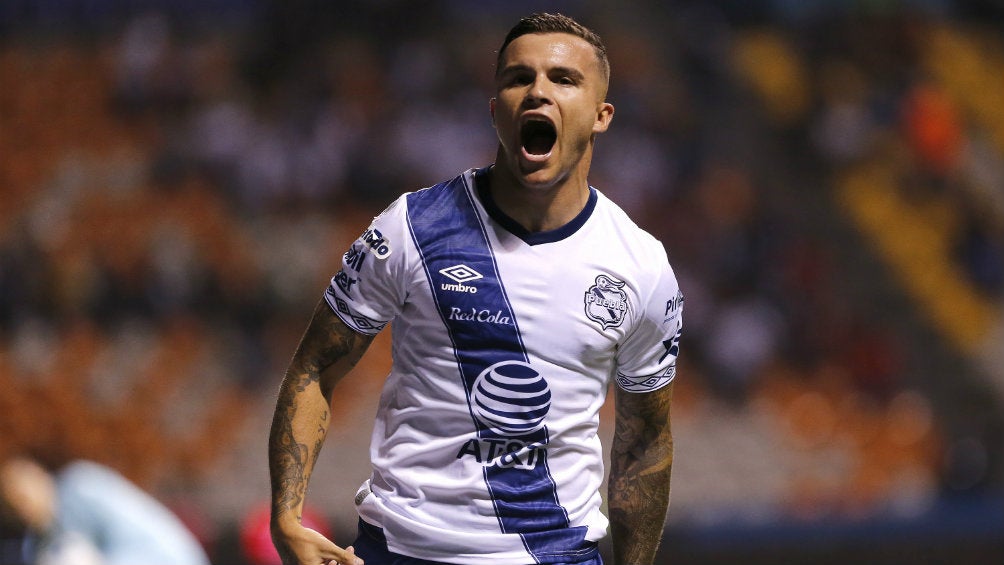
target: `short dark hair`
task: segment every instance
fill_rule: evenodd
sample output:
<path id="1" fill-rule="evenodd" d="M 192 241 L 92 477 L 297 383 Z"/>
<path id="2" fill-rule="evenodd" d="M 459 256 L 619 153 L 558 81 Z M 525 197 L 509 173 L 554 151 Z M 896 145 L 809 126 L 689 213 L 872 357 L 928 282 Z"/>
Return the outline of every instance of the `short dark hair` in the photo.
<path id="1" fill-rule="evenodd" d="M 512 41 L 521 36 L 529 34 L 560 33 L 566 33 L 581 38 L 593 46 L 600 65 L 604 80 L 609 80 L 610 70 L 606 47 L 598 34 L 569 17 L 562 14 L 536 13 L 522 18 L 510 29 L 497 53 L 496 68 L 496 74 L 501 70 L 502 58 L 506 49 Z"/>

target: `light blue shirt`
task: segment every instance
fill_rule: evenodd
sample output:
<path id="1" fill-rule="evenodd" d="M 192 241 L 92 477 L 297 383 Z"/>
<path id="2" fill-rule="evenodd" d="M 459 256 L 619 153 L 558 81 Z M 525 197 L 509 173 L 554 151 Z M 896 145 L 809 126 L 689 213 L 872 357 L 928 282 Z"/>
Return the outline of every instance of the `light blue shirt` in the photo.
<path id="1" fill-rule="evenodd" d="M 61 539 L 84 538 L 99 552 L 104 565 L 209 565 L 209 559 L 197 539 L 174 514 L 154 498 L 113 470 L 93 462 L 77 461 L 65 467 L 56 477 L 58 496 L 55 530 L 46 545 L 57 552 Z M 42 554 L 48 550 L 43 546 Z"/>

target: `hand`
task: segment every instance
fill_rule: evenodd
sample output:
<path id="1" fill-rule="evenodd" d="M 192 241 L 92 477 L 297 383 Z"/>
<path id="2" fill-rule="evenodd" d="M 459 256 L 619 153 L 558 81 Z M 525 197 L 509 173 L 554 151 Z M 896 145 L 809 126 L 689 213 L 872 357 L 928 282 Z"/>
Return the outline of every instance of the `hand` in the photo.
<path id="1" fill-rule="evenodd" d="M 344 549 L 336 545 L 315 530 L 298 525 L 286 531 L 272 530 L 272 537 L 284 565 L 363 565 L 363 560 L 355 555 L 354 550 L 351 546 Z"/>

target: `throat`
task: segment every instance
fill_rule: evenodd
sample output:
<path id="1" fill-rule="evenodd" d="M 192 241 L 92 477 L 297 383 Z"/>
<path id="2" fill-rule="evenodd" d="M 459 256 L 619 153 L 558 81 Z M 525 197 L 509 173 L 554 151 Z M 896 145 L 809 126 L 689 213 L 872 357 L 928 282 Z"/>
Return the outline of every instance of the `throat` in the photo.
<path id="1" fill-rule="evenodd" d="M 503 216 L 510 222 L 519 226 L 528 233 L 548 232 L 562 228 L 579 216 L 589 201 L 591 192 L 587 185 L 575 189 L 570 185 L 547 188 L 524 187 L 514 182 L 508 183 L 496 174 L 498 167 L 494 167 L 479 177 L 477 186 L 479 195 L 487 209 Z"/>

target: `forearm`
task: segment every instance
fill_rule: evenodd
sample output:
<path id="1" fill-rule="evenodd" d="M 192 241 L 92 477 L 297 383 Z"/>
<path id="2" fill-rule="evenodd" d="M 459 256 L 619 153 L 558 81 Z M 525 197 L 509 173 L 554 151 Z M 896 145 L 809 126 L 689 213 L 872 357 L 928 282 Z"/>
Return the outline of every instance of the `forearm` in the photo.
<path id="1" fill-rule="evenodd" d="M 650 397 L 619 392 L 624 397 L 618 400 L 616 430 L 611 451 L 611 467 L 608 496 L 615 565 L 648 565 L 653 563 L 662 535 L 669 502 L 671 472 L 673 457 L 673 441 L 668 417 L 669 403 L 672 395 L 671 390 L 654 392 Z"/>
<path id="2" fill-rule="evenodd" d="M 272 520 L 278 522 L 293 519 L 299 523 L 302 513 L 302 507 L 309 480 L 324 441 L 330 419 L 329 405 L 320 388 L 318 381 L 309 374 L 296 373 L 291 366 L 281 386 L 270 432 L 268 452 L 272 501 Z"/>
<path id="3" fill-rule="evenodd" d="M 318 305 L 281 384 L 269 436 L 268 453 L 271 484 L 273 526 L 300 521 L 303 503 L 310 477 L 322 447 L 331 417 L 330 403 L 333 387 L 355 364 L 369 345 L 371 337 L 361 335 L 346 327 L 330 310 L 323 299 Z"/>

